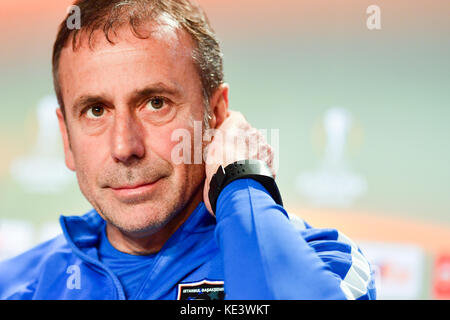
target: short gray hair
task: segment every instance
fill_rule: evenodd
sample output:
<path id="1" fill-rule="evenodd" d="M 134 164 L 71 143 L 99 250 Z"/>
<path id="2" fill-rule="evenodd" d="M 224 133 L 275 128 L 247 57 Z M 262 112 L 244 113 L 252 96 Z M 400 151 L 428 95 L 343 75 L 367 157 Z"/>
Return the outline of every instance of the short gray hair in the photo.
<path id="1" fill-rule="evenodd" d="M 81 28 L 72 30 L 67 27 L 67 17 L 61 24 L 54 44 L 52 61 L 54 86 L 59 105 L 65 117 L 65 110 L 59 78 L 59 62 L 62 50 L 72 38 L 72 47 L 76 50 L 80 32 L 86 32 L 89 36 L 89 46 L 95 30 L 103 30 L 105 37 L 110 43 L 114 43 L 111 38 L 111 32 L 115 33 L 117 29 L 125 24 L 129 25 L 134 35 L 139 38 L 144 39 L 150 36 L 144 33 L 141 27 L 149 21 L 161 22 L 160 17 L 167 17 L 171 19 L 188 32 L 194 41 L 195 45 L 192 55 L 193 60 L 198 70 L 202 84 L 202 93 L 206 109 L 209 105 L 209 100 L 216 89 L 224 82 L 223 65 L 223 57 L 218 40 L 203 9 L 199 6 L 187 0 L 78 0 L 73 4 L 80 8 L 82 23 Z M 209 116 L 208 110 L 204 117 Z"/>

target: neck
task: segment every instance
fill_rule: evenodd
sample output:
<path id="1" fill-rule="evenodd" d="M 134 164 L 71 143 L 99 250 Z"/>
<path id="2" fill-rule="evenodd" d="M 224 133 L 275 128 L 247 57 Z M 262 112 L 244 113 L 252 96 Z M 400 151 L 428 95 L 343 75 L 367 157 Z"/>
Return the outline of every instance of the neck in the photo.
<path id="1" fill-rule="evenodd" d="M 108 239 L 113 247 L 122 252 L 135 255 L 148 255 L 160 251 L 164 244 L 187 219 L 203 199 L 202 194 L 203 187 L 200 186 L 184 209 L 173 217 L 169 222 L 156 232 L 147 236 L 139 236 L 139 237 L 124 233 L 120 229 L 107 222 L 106 230 Z"/>

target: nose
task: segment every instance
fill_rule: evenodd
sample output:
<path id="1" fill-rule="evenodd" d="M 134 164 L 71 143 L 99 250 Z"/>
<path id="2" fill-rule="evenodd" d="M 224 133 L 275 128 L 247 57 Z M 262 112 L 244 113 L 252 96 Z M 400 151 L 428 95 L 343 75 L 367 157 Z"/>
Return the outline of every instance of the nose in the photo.
<path id="1" fill-rule="evenodd" d="M 144 135 L 144 131 L 138 121 L 129 110 L 122 112 L 116 112 L 111 137 L 111 155 L 116 162 L 120 162 L 127 165 L 136 160 L 143 158 L 145 154 Z"/>

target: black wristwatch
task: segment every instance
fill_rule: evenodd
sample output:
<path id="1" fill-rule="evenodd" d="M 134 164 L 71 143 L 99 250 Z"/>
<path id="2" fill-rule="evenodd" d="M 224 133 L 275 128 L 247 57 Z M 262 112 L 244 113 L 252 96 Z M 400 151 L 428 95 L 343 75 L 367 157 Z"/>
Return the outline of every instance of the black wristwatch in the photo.
<path id="1" fill-rule="evenodd" d="M 246 160 L 242 161 L 238 161 L 228 165 L 224 169 L 221 165 L 213 176 L 210 183 L 209 196 L 211 207 L 214 213 L 216 212 L 216 203 L 221 191 L 230 183 L 238 179 L 250 178 L 255 180 L 262 184 L 272 197 L 276 203 L 282 206 L 283 205 L 281 195 L 269 168 L 264 161 L 258 160 Z"/>

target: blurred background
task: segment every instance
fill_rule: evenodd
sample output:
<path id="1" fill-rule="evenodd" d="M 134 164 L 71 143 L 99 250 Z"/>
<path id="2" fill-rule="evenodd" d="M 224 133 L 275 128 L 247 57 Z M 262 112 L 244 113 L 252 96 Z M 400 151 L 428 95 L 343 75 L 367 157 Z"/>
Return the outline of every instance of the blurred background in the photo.
<path id="1" fill-rule="evenodd" d="M 337 228 L 358 243 L 373 265 L 380 299 L 450 299 L 450 80 L 450 2 L 446 0 L 423 1 L 353 0 L 245 0 L 198 0 L 206 11 L 221 41 L 224 54 L 226 80 L 231 86 L 231 108 L 242 111 L 255 128 L 267 131 L 268 141 L 279 151 L 277 179 L 288 211 L 301 217 L 314 226 Z M 57 28 L 72 1 L 64 0 L 0 0 L 0 260 L 13 256 L 59 233 L 58 216 L 62 215 L 81 215 L 91 208 L 80 192 L 74 174 L 65 168 L 55 112 L 57 106 L 53 90 L 51 71 L 51 51 Z"/>

